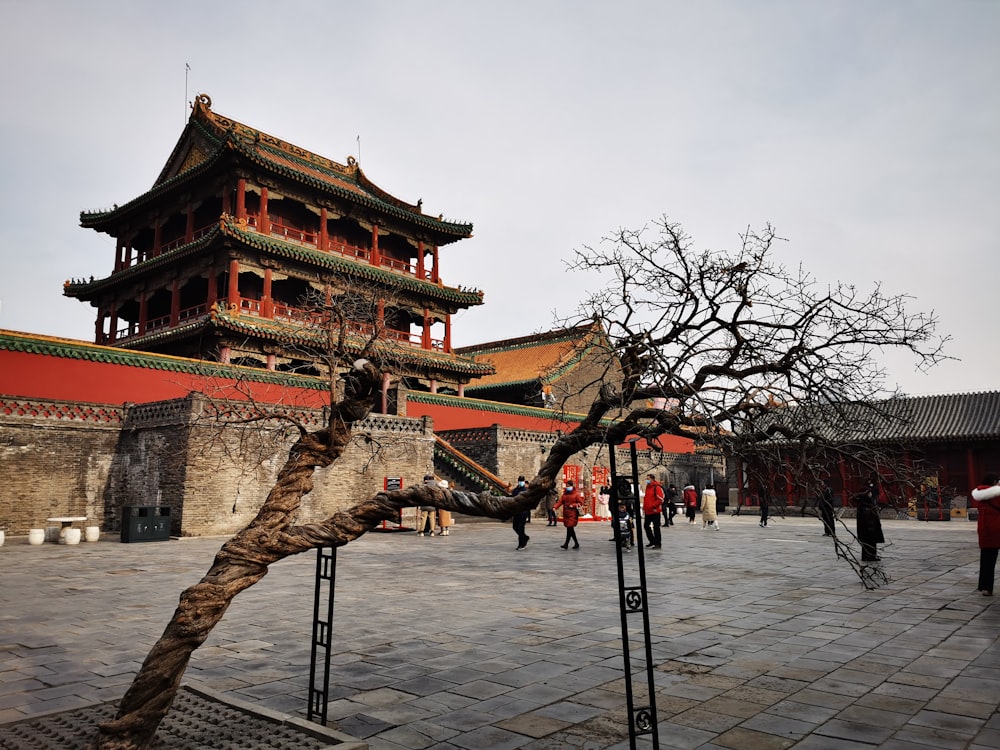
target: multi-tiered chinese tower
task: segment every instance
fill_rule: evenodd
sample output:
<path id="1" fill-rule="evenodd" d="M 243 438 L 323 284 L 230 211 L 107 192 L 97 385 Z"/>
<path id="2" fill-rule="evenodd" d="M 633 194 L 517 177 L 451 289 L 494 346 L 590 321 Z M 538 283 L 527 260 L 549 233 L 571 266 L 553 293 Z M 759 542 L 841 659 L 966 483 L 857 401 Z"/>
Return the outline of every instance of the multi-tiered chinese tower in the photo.
<path id="1" fill-rule="evenodd" d="M 368 298 L 373 315 L 348 322 L 351 334 L 361 343 L 375 327 L 393 344 L 394 369 L 415 390 L 462 392 L 465 383 L 493 369 L 451 351 L 451 317 L 460 310 L 483 303 L 482 292 L 443 284 L 438 249 L 471 235 L 473 226 L 424 215 L 422 206 L 397 199 L 368 180 L 353 157 L 342 165 L 213 112 L 209 96 L 199 95 L 176 147 L 151 190 L 111 210 L 81 213 L 81 225 L 116 238 L 113 272 L 105 278 L 67 282 L 64 293 L 96 306 L 95 342 L 112 346 L 277 370 L 323 373 L 323 364 L 309 358 L 307 342 L 315 338 L 316 308 L 310 300 L 336 307 L 349 284 L 354 295 Z"/>

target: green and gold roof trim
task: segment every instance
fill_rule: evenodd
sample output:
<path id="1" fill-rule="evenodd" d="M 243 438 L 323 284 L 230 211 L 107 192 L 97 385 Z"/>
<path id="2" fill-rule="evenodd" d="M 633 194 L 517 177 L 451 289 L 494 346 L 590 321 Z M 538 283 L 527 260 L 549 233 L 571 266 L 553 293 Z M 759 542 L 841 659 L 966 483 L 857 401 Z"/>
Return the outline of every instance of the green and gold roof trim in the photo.
<path id="1" fill-rule="evenodd" d="M 288 258 L 393 287 L 464 307 L 483 304 L 483 292 L 476 290 L 466 290 L 445 286 L 336 255 L 254 232 L 233 217 L 224 216 L 217 226 L 198 239 L 101 279 L 81 280 L 68 280 L 64 285 L 64 295 L 71 297 L 89 296 L 100 292 L 106 288 L 114 288 L 123 282 L 172 265 L 179 259 L 195 255 L 214 242 L 220 234 L 239 241 L 250 247 L 273 256 Z"/>
<path id="2" fill-rule="evenodd" d="M 532 417 L 549 421 L 568 422 L 581 422 L 586 415 L 560 412 L 556 414 L 553 410 L 537 407 L 523 406 L 506 403 L 445 394 L 436 394 L 419 391 L 407 391 L 406 398 L 410 401 L 434 405 L 519 416 Z"/>
<path id="3" fill-rule="evenodd" d="M 214 327 L 287 345 L 318 348 L 326 338 L 326 330 L 319 327 L 313 328 L 294 323 L 234 313 L 219 305 L 210 315 L 211 323 Z M 491 365 L 434 350 L 427 350 L 405 345 L 396 345 L 386 342 L 381 344 L 381 351 L 392 361 L 408 365 L 413 365 L 471 376 L 481 376 L 494 372 Z M 352 351 L 359 352 L 365 342 L 361 337 L 348 338 L 347 345 Z"/>

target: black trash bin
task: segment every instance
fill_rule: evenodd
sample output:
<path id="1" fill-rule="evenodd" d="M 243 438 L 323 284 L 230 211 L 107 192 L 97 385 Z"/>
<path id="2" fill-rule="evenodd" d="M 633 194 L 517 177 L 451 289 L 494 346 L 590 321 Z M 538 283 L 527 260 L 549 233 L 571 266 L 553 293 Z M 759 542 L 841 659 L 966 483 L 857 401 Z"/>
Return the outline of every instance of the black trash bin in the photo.
<path id="1" fill-rule="evenodd" d="M 170 532 L 170 508 L 166 506 L 124 506 L 123 511 L 121 533 L 121 542 L 125 543 L 138 542 L 161 541 L 169 540 Z"/>

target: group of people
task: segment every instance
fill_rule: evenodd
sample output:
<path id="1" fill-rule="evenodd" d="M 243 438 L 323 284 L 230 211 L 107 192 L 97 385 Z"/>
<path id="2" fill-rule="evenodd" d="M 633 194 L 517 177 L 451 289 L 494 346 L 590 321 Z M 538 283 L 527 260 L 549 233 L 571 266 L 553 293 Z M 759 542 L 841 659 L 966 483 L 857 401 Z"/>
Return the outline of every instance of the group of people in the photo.
<path id="1" fill-rule="evenodd" d="M 664 487 L 652 474 L 647 474 L 642 504 L 643 528 L 650 549 L 662 548 L 662 526 L 674 526 L 679 493 L 689 525 L 696 523 L 696 512 L 700 507 L 704 528 L 718 528 L 715 487 L 710 484 L 702 490 L 700 502 L 694 486 L 688 483 L 680 494 L 674 484 Z M 985 596 L 993 596 L 996 563 L 1000 552 L 1000 476 L 988 473 L 971 494 L 979 512 L 977 530 L 980 549 L 978 592 Z M 861 563 L 879 561 L 877 545 L 885 542 L 879 514 L 880 489 L 876 478 L 871 478 L 865 491 L 853 497 L 857 512 L 856 535 L 862 551 Z M 560 549 L 580 549 L 576 531 L 585 499 L 573 481 L 569 480 L 561 497 L 553 490 L 546 500 L 547 526 L 557 526 L 559 517 L 555 511 L 562 509 L 562 522 L 567 535 Z M 452 525 L 451 512 L 428 505 L 419 507 L 418 536 L 435 535 L 435 519 L 438 535 L 448 535 Z M 635 520 L 627 503 L 622 499 L 613 520 L 619 531 L 612 540 L 620 540 L 628 550 L 635 544 Z M 832 488 L 823 486 L 818 503 L 825 536 L 836 536 Z M 513 526 L 518 538 L 517 550 L 524 550 L 530 538 L 525 529 L 532 511 L 528 509 L 514 515 Z M 769 505 L 765 498 L 760 502 L 761 526 L 767 526 Z M 520 475 L 511 496 L 516 496 L 527 489 L 526 478 Z M 447 481 L 438 482 L 432 475 L 425 475 L 424 483 L 448 488 Z"/>
<path id="2" fill-rule="evenodd" d="M 443 509 L 439 509 L 432 505 L 418 506 L 417 535 L 422 537 L 439 536 L 446 536 L 450 534 L 450 529 L 453 524 L 451 512 Z M 447 480 L 435 480 L 434 475 L 424 475 L 424 485 L 438 486 L 445 489 L 449 487 Z"/>
<path id="3" fill-rule="evenodd" d="M 674 526 L 674 518 L 678 513 L 678 499 L 684 503 L 686 516 L 690 523 L 695 523 L 695 515 L 698 508 L 698 499 L 693 485 L 686 486 L 682 495 L 672 483 L 665 488 L 652 474 L 647 474 L 642 506 L 643 529 L 647 540 L 646 548 L 662 549 L 662 527 Z M 585 499 L 572 480 L 567 480 L 562 496 L 551 493 L 546 500 L 547 526 L 556 526 L 560 518 L 555 511 L 562 509 L 562 523 L 566 531 L 566 537 L 561 549 L 579 549 L 579 542 L 575 530 L 579 522 Z M 613 524 L 618 526 L 622 545 L 630 550 L 635 543 L 635 520 L 627 502 L 621 499 L 612 519 Z M 703 489 L 701 505 L 705 526 L 718 527 L 714 488 L 710 486 Z M 530 518 L 530 509 L 515 515 L 513 521 L 514 530 L 518 538 L 517 550 L 524 550 L 530 538 L 524 529 Z M 517 496 L 526 489 L 525 478 L 521 475 L 511 496 Z M 602 488 L 602 495 L 611 494 L 606 488 Z"/>

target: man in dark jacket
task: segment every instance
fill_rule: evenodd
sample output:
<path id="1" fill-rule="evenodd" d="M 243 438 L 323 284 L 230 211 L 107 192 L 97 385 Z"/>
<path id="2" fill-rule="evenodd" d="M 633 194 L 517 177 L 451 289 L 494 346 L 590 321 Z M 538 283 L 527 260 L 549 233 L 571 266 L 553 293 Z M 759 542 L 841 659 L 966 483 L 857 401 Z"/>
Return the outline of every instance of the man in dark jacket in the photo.
<path id="1" fill-rule="evenodd" d="M 518 537 L 518 543 L 517 550 L 521 550 L 525 548 L 530 538 L 525 531 L 525 527 L 530 518 L 530 509 L 515 514 L 513 518 L 513 528 Z M 515 497 L 527 489 L 525 477 L 519 475 L 517 485 L 512 493 L 512 497 Z"/>

